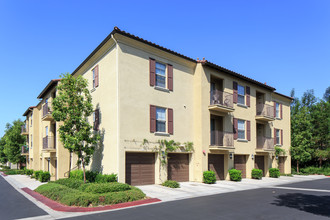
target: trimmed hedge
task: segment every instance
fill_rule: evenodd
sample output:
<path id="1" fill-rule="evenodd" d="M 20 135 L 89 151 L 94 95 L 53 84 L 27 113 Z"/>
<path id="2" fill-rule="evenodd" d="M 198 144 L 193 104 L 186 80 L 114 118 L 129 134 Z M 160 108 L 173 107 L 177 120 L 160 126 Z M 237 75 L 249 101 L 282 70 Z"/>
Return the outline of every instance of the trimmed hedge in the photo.
<path id="1" fill-rule="evenodd" d="M 253 169 L 252 172 L 252 178 L 255 179 L 260 179 L 258 180 L 262 179 L 263 175 L 263 171 L 260 169 Z"/>
<path id="2" fill-rule="evenodd" d="M 230 180 L 233 181 L 241 181 L 242 177 L 242 174 L 240 170 L 232 169 L 230 171 L 229 169 Z"/>
<path id="3" fill-rule="evenodd" d="M 140 200 L 145 198 L 145 194 L 139 189 L 135 187 L 131 186 L 130 190 L 97 194 L 84 192 L 80 190 L 67 187 L 68 186 L 58 184 L 54 182 L 50 182 L 50 183 L 39 186 L 35 191 L 51 199 L 59 202 L 66 205 L 71 206 L 81 206 L 86 207 L 91 205 L 96 206 L 103 205 L 107 205 L 133 201 Z M 89 185 L 88 183 L 83 185 Z"/>
<path id="4" fill-rule="evenodd" d="M 24 174 L 24 170 L 7 170 L 9 171 L 5 171 L 3 172 L 7 175 L 20 175 Z"/>
<path id="5" fill-rule="evenodd" d="M 279 178 L 280 176 L 280 172 L 278 168 L 270 168 L 269 171 L 270 177 L 275 178 Z"/>
<path id="6" fill-rule="evenodd" d="M 118 180 L 117 174 L 111 173 L 113 174 L 103 174 L 99 173 L 99 175 L 98 173 L 95 179 L 95 182 L 102 183 L 113 182 L 117 182 Z"/>
<path id="7" fill-rule="evenodd" d="M 35 180 L 36 178 L 38 180 L 39 179 L 39 175 L 44 172 L 41 170 L 37 170 L 39 171 L 34 171 Z"/>
<path id="8" fill-rule="evenodd" d="M 114 182 L 112 183 L 96 183 L 84 184 L 77 190 L 80 190 L 84 192 L 96 194 L 99 194 L 111 192 L 115 192 L 126 191 L 131 189 L 131 186 L 127 184 Z"/>
<path id="9" fill-rule="evenodd" d="M 216 183 L 216 176 L 214 171 L 204 171 L 203 174 L 203 182 L 207 184 L 212 184 Z"/>
<path id="10" fill-rule="evenodd" d="M 163 186 L 171 188 L 180 188 L 180 184 L 176 181 L 172 180 L 166 180 L 166 181 L 162 183 L 162 187 Z"/>
<path id="11" fill-rule="evenodd" d="M 102 174 L 98 172 L 94 171 L 86 171 L 86 181 L 90 183 L 98 182 L 98 183 L 117 182 L 118 176 L 117 178 L 117 174 L 111 173 L 113 174 Z M 74 179 L 83 180 L 84 180 L 83 175 L 83 171 L 81 170 L 75 170 L 70 172 L 70 178 Z"/>
<path id="12" fill-rule="evenodd" d="M 38 180 L 41 182 L 46 182 L 50 181 L 50 177 L 51 177 L 50 173 L 46 171 L 47 172 L 43 172 L 38 175 Z"/>
<path id="13" fill-rule="evenodd" d="M 66 186 L 73 189 L 77 189 L 83 185 L 84 184 L 83 180 L 76 179 L 70 178 L 62 178 L 64 179 L 60 179 L 53 182 L 55 183 Z"/>
<path id="14" fill-rule="evenodd" d="M 25 172 L 26 175 L 32 175 L 34 171 L 32 170 L 34 169 L 26 169 Z"/>

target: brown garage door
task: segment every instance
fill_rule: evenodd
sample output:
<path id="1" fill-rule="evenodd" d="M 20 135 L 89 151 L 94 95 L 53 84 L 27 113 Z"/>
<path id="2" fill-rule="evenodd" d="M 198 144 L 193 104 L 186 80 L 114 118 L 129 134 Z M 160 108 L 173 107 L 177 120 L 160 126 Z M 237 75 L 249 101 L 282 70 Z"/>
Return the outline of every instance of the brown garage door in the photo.
<path id="1" fill-rule="evenodd" d="M 131 185 L 143 185 L 154 184 L 155 182 L 155 155 L 152 153 L 126 153 L 126 183 L 127 183 Z"/>
<path id="2" fill-rule="evenodd" d="M 281 157 L 283 156 L 279 157 L 279 167 L 280 173 L 284 173 L 284 169 L 285 157 Z"/>
<path id="3" fill-rule="evenodd" d="M 242 178 L 246 178 L 246 156 L 244 155 L 234 155 L 234 165 L 235 169 L 243 171 L 242 172 Z"/>
<path id="4" fill-rule="evenodd" d="M 255 156 L 255 168 L 257 169 L 261 169 L 263 172 L 263 176 L 265 176 L 264 163 L 264 156 Z"/>
<path id="5" fill-rule="evenodd" d="M 168 154 L 168 179 L 170 180 L 174 180 L 180 182 L 190 181 L 189 180 L 189 155 L 187 154 Z"/>
<path id="6" fill-rule="evenodd" d="M 224 180 L 224 155 L 222 154 L 209 154 L 208 157 L 208 170 L 210 170 L 214 171 L 216 175 L 216 179 L 219 180 Z"/>

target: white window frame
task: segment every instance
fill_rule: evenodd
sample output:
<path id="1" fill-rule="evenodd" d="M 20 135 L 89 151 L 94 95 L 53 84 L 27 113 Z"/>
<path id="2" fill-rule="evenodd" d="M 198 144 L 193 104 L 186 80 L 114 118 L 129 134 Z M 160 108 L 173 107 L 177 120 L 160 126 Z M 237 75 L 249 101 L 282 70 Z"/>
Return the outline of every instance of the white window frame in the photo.
<path id="1" fill-rule="evenodd" d="M 276 118 L 280 118 L 280 103 L 276 102 L 275 101 L 276 105 Z"/>
<path id="2" fill-rule="evenodd" d="M 166 124 L 167 126 L 167 109 L 165 108 L 160 107 L 156 107 L 156 132 L 162 133 L 166 133 L 167 131 L 167 130 L 166 127 L 167 128 Z M 164 110 L 164 112 L 165 120 L 162 119 L 158 119 L 157 109 L 158 110 Z M 158 130 L 158 122 L 160 122 L 164 123 L 164 125 L 165 129 L 162 131 Z"/>
<path id="3" fill-rule="evenodd" d="M 95 83 L 95 68 L 93 68 L 92 71 L 92 79 L 93 89 L 96 88 Z"/>
<path id="4" fill-rule="evenodd" d="M 276 129 L 276 133 L 275 131 L 276 137 L 275 136 L 276 140 L 276 145 L 281 145 L 280 140 L 281 142 L 281 134 L 280 129 Z"/>
<path id="5" fill-rule="evenodd" d="M 155 64 L 155 86 L 157 87 L 166 89 L 167 87 L 166 78 L 167 80 L 167 65 L 163 63 L 156 61 Z M 165 82 L 164 85 L 164 86 L 157 85 L 157 76 L 159 77 L 163 77 Z M 162 70 L 164 69 L 157 68 L 157 64 L 162 65 L 165 67 L 164 70 L 164 75 L 162 75 L 157 73 L 157 69 Z"/>
<path id="6" fill-rule="evenodd" d="M 239 84 L 237 84 L 237 103 L 243 105 L 245 105 L 245 95 L 246 91 L 245 93 L 245 87 Z M 239 90 L 240 87 L 243 88 L 244 94 L 241 94 L 239 93 L 240 89 Z M 239 99 L 240 101 L 239 97 L 243 97 L 243 103 L 240 102 Z"/>
<path id="7" fill-rule="evenodd" d="M 31 138 L 30 136 L 31 139 L 30 141 L 31 145 L 30 147 L 32 150 L 33 146 L 33 135 L 31 133 Z"/>
<path id="8" fill-rule="evenodd" d="M 240 140 L 246 140 L 246 131 L 245 120 L 242 120 L 238 119 L 237 122 L 238 138 Z M 241 131 L 244 135 L 244 136 L 243 138 L 239 137 L 239 135 Z M 240 122 L 243 126 L 243 129 L 240 129 Z"/>

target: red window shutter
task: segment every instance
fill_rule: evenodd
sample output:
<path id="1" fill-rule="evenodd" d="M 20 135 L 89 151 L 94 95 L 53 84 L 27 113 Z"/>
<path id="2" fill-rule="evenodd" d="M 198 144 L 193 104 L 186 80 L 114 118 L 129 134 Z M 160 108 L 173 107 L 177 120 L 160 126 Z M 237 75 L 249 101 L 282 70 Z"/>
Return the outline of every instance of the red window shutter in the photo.
<path id="1" fill-rule="evenodd" d="M 156 64 L 155 60 L 151 58 L 149 58 L 150 68 L 150 86 L 155 86 L 155 79 L 156 75 L 155 77 Z"/>
<path id="2" fill-rule="evenodd" d="M 168 132 L 169 134 L 173 134 L 173 109 L 169 108 L 168 109 Z"/>
<path id="3" fill-rule="evenodd" d="M 282 104 L 280 104 L 280 105 L 280 118 L 283 119 L 283 112 L 282 109 L 283 111 Z"/>
<path id="4" fill-rule="evenodd" d="M 234 140 L 237 140 L 238 138 L 238 119 L 236 118 L 233 119 L 233 123 L 234 129 L 233 127 L 234 132 L 233 130 L 234 134 Z"/>
<path id="5" fill-rule="evenodd" d="M 95 87 L 98 87 L 99 85 L 99 67 L 100 66 L 96 65 L 95 70 Z"/>
<path id="6" fill-rule="evenodd" d="M 150 132 L 152 133 L 156 132 L 156 107 L 152 105 L 150 105 Z"/>
<path id="7" fill-rule="evenodd" d="M 250 141 L 251 139 L 251 126 L 250 128 L 251 124 L 250 126 L 250 121 L 247 121 L 247 140 Z"/>
<path id="8" fill-rule="evenodd" d="M 169 64 L 167 64 L 168 74 L 168 89 L 171 91 L 173 91 L 173 66 Z"/>
<path id="9" fill-rule="evenodd" d="M 283 129 L 281 129 L 281 135 L 280 133 L 281 137 L 281 145 L 283 145 Z"/>
<path id="10" fill-rule="evenodd" d="M 276 119 L 276 102 L 274 102 L 274 116 Z"/>
<path id="11" fill-rule="evenodd" d="M 276 128 L 274 128 L 274 145 L 276 145 L 277 144 L 276 139 Z"/>
<path id="12" fill-rule="evenodd" d="M 249 108 L 250 106 L 250 87 L 246 86 L 246 103 Z"/>
<path id="13" fill-rule="evenodd" d="M 238 86 L 237 82 L 234 81 L 233 84 L 233 102 L 236 103 L 237 103 L 238 97 L 237 88 Z"/>

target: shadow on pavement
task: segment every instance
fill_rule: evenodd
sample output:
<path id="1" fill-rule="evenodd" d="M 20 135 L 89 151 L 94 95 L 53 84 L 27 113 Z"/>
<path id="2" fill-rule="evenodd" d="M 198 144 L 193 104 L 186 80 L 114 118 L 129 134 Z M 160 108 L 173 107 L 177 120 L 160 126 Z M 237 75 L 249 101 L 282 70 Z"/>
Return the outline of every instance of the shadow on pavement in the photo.
<path id="1" fill-rule="evenodd" d="M 330 201 L 330 196 L 324 196 L 312 195 L 297 193 L 290 193 L 286 194 L 277 196 L 275 201 L 273 205 L 281 206 L 285 206 L 290 208 L 294 208 L 303 211 L 319 215 L 330 217 L 330 207 L 329 209 Z"/>

